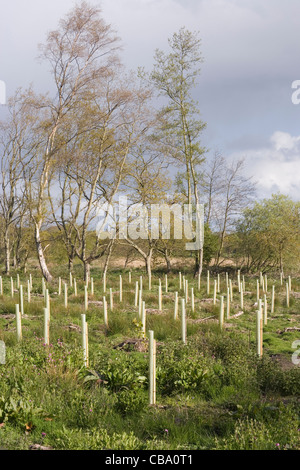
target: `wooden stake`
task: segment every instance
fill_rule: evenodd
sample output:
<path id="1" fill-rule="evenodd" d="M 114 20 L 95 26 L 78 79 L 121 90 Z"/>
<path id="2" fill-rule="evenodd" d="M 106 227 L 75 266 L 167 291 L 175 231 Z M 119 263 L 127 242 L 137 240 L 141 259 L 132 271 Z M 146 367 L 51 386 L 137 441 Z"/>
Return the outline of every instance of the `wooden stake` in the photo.
<path id="1" fill-rule="evenodd" d="M 67 285 L 68 284 L 64 283 L 64 306 L 67 310 L 68 304 L 68 290 Z"/>
<path id="2" fill-rule="evenodd" d="M 49 321 L 50 321 L 50 300 L 49 291 L 47 288 L 45 291 L 45 308 L 47 308 Z"/>
<path id="3" fill-rule="evenodd" d="M 88 307 L 88 287 L 86 284 L 84 287 L 84 308 L 87 313 Z"/>
<path id="4" fill-rule="evenodd" d="M 59 277 L 58 293 L 59 297 L 61 294 L 61 277 Z"/>
<path id="5" fill-rule="evenodd" d="M 157 403 L 156 402 L 156 355 L 157 357 L 156 348 L 156 341 L 154 338 L 153 343 L 153 404 Z"/>
<path id="6" fill-rule="evenodd" d="M 185 299 L 182 298 L 181 301 L 181 321 L 182 339 L 183 343 L 186 344 L 186 316 L 185 303 Z"/>
<path id="7" fill-rule="evenodd" d="M 140 276 L 140 290 L 143 291 L 143 278 L 144 277 Z"/>
<path id="8" fill-rule="evenodd" d="M 185 280 L 186 287 L 185 288 L 185 301 L 187 305 L 189 299 L 188 292 L 188 280 Z"/>
<path id="9" fill-rule="evenodd" d="M 146 314 L 145 301 L 142 301 L 142 325 L 143 337 L 145 337 L 146 327 Z"/>
<path id="10" fill-rule="evenodd" d="M 135 294 L 135 307 L 137 307 L 138 303 L 138 297 L 139 289 L 139 285 L 138 281 L 136 281 Z"/>
<path id="11" fill-rule="evenodd" d="M 156 401 L 156 346 L 156 342 L 154 339 L 154 333 L 151 329 L 149 332 L 149 403 L 150 405 L 154 405 Z"/>
<path id="12" fill-rule="evenodd" d="M 175 294 L 174 309 L 174 320 L 176 320 L 178 316 L 178 293 L 176 290 Z"/>
<path id="13" fill-rule="evenodd" d="M 88 334 L 88 324 L 87 321 L 85 325 L 86 341 L 86 361 L 88 367 L 89 365 L 89 351 Z"/>
<path id="14" fill-rule="evenodd" d="M 86 318 L 86 314 L 81 314 L 82 326 L 82 340 L 83 356 L 84 366 L 87 367 L 88 365 L 88 335 Z"/>
<path id="15" fill-rule="evenodd" d="M 226 319 L 228 320 L 230 317 L 230 290 L 228 286 L 227 290 L 226 303 Z"/>
<path id="16" fill-rule="evenodd" d="M 216 301 L 217 289 L 217 282 L 218 281 L 214 280 L 214 285 L 213 300 L 213 305 L 216 305 Z"/>
<path id="17" fill-rule="evenodd" d="M 138 310 L 139 314 L 139 318 L 143 317 L 142 316 L 142 292 L 139 288 L 139 306 Z"/>
<path id="18" fill-rule="evenodd" d="M 74 294 L 77 298 L 77 282 L 75 278 L 74 279 Z"/>
<path id="19" fill-rule="evenodd" d="M 210 291 L 210 274 L 208 270 L 207 272 L 207 295 L 209 295 Z"/>
<path id="20" fill-rule="evenodd" d="M 287 281 L 286 286 L 286 306 L 289 307 L 289 285 Z"/>
<path id="21" fill-rule="evenodd" d="M 257 313 L 256 318 L 256 338 L 257 350 L 257 354 L 260 358 L 262 354 L 262 349 L 261 326 L 261 312 L 259 309 L 255 312 Z"/>
<path id="22" fill-rule="evenodd" d="M 46 307 L 43 309 L 44 313 L 44 344 L 49 345 L 50 341 L 49 340 L 49 319 L 48 310 Z"/>
<path id="23" fill-rule="evenodd" d="M 108 329 L 108 322 L 107 305 L 106 298 L 107 297 L 103 296 L 103 306 L 104 320 L 105 328 Z"/>
<path id="24" fill-rule="evenodd" d="M 106 293 L 106 273 L 107 272 L 103 273 L 103 293 Z"/>
<path id="25" fill-rule="evenodd" d="M 19 308 L 19 304 L 16 304 L 15 307 L 16 320 L 17 338 L 18 341 L 21 341 L 22 337 L 22 329 L 21 320 L 21 316 Z"/>
<path id="26" fill-rule="evenodd" d="M 271 313 L 274 313 L 275 305 L 275 285 L 273 285 L 272 288 L 271 306 Z"/>
<path id="27" fill-rule="evenodd" d="M 2 297 L 3 293 L 3 285 L 2 276 L 0 276 L 0 294 Z"/>
<path id="28" fill-rule="evenodd" d="M 161 284 L 159 284 L 158 289 L 158 307 L 159 311 L 162 311 L 162 288 Z"/>
<path id="29" fill-rule="evenodd" d="M 120 290 L 119 294 L 119 298 L 120 302 L 122 302 L 123 296 L 122 281 L 122 275 L 120 275 L 119 280 Z"/>
<path id="30" fill-rule="evenodd" d="M 191 307 L 193 313 L 194 311 L 194 290 L 195 289 L 191 288 Z"/>
<path id="31" fill-rule="evenodd" d="M 219 319 L 219 325 L 221 330 L 223 329 L 224 317 L 224 297 L 222 296 L 220 296 L 220 302 Z"/>
<path id="32" fill-rule="evenodd" d="M 94 294 L 94 280 L 95 279 L 91 278 L 91 296 L 95 295 Z"/>
<path id="33" fill-rule="evenodd" d="M 11 296 L 13 299 L 14 295 L 14 287 L 13 278 L 12 277 L 10 278 L 11 282 Z"/>
<path id="34" fill-rule="evenodd" d="M 262 301 L 263 300 L 259 299 L 258 306 L 259 306 L 260 318 L 260 356 L 262 356 L 263 342 L 263 316 L 262 305 Z"/>
<path id="35" fill-rule="evenodd" d="M 267 297 L 265 293 L 264 296 L 264 325 L 267 325 Z"/>
<path id="36" fill-rule="evenodd" d="M 110 290 L 110 310 L 113 311 L 113 292 L 111 287 Z"/>
<path id="37" fill-rule="evenodd" d="M 19 295 L 20 307 L 20 311 L 22 317 L 24 314 L 24 306 L 23 291 L 23 287 L 21 284 L 19 287 Z"/>
<path id="38" fill-rule="evenodd" d="M 31 301 L 31 291 L 30 280 L 28 280 L 27 283 L 27 295 L 28 303 L 32 302 Z"/>

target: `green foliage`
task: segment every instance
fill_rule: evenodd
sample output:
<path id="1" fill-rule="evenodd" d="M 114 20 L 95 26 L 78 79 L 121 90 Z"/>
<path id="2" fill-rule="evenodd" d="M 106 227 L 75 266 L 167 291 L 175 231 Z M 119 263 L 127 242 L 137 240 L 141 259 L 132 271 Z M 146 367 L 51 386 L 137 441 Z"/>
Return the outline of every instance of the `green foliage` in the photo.
<path id="1" fill-rule="evenodd" d="M 238 419 L 235 426 L 234 433 L 230 436 L 216 441 L 216 450 L 300 450 L 299 418 L 293 407 L 289 407 L 279 406 L 275 414 L 267 420 L 262 421 L 247 416 L 242 419 Z"/>
<path id="2" fill-rule="evenodd" d="M 118 392 L 122 390 L 132 390 L 138 388 L 143 388 L 147 380 L 145 375 L 147 366 L 138 361 L 134 356 L 130 356 L 122 351 L 117 351 L 114 358 L 107 358 L 107 356 L 99 354 L 95 367 L 99 376 L 107 388 L 114 392 Z"/>
<path id="3" fill-rule="evenodd" d="M 205 241 L 203 251 L 203 261 L 208 265 L 217 251 L 217 249 L 219 245 L 219 238 L 218 234 L 213 233 L 210 228 L 206 223 L 204 226 L 204 239 Z"/>
<path id="4" fill-rule="evenodd" d="M 291 345 L 298 336 L 298 329 L 286 328 L 287 322 L 297 320 L 298 297 L 294 296 L 295 304 L 289 309 L 280 302 L 286 293 L 275 277 L 277 302 L 275 310 L 264 329 L 264 355 L 261 359 L 256 356 L 254 307 L 256 280 L 246 279 L 247 289 L 255 293 L 244 298 L 247 308 L 244 315 L 226 322 L 221 332 L 215 320 L 205 322 L 197 321 L 216 313 L 211 302 L 202 302 L 203 295 L 207 296 L 205 281 L 199 293 L 196 288 L 195 313 L 188 312 L 187 345 L 181 342 L 180 319 L 173 321 L 174 293 L 178 288 L 178 277 L 169 274 L 169 292 L 164 295 L 163 312 L 157 313 L 157 296 L 145 289 L 144 297 L 149 307 L 146 332 L 153 329 L 157 343 L 157 375 L 156 390 L 157 406 L 149 406 L 149 358 L 146 339 L 136 341 L 141 326 L 139 322 L 131 323 L 138 313 L 132 305 L 134 292 L 124 279 L 124 298 L 121 306 L 116 302 L 110 317 L 113 327 L 109 335 L 104 329 L 98 306 L 90 305 L 87 314 L 89 329 L 89 368 L 83 365 L 79 320 L 83 302 L 83 283 L 78 282 L 79 297 L 70 299 L 70 309 L 62 315 L 61 300 L 55 296 L 55 283 L 52 287 L 50 338 L 52 342 L 48 347 L 43 344 L 41 307 L 43 302 L 33 295 L 30 309 L 23 319 L 23 340 L 17 344 L 14 318 L 0 315 L 1 335 L 7 346 L 6 363 L 0 366 L 0 391 L 1 403 L 0 436 L 2 448 L 14 449 L 28 448 L 33 443 L 51 446 L 56 449 L 178 449 L 176 450 L 226 448 L 273 449 L 276 442 L 283 448 L 297 448 L 296 432 L 298 420 L 299 368 L 293 366 L 291 359 L 294 350 Z M 111 273 L 109 281 L 113 288 L 118 287 L 119 270 Z M 3 312 L 7 313 L 7 306 L 14 307 L 10 296 L 3 297 Z M 298 280 L 292 278 L 293 292 L 298 292 Z M 275 353 L 278 361 L 267 359 L 270 352 Z M 95 281 L 95 299 L 99 291 L 99 285 Z M 233 286 L 234 300 L 238 295 L 238 288 Z M 221 290 L 226 285 L 221 276 Z M 95 279 L 99 279 L 99 273 L 95 270 Z M 153 275 L 153 285 L 158 283 Z M 251 440 L 251 432 L 257 438 Z M 291 356 L 283 358 L 283 353 Z M 24 429 L 27 433 L 23 440 Z"/>
<path id="5" fill-rule="evenodd" d="M 266 357 L 263 357 L 261 361 L 259 361 L 257 369 L 257 373 L 258 381 L 260 388 L 264 393 L 277 393 L 283 396 L 298 396 L 300 388 L 300 368 L 294 368 L 283 370 L 277 363 Z"/>
<path id="6" fill-rule="evenodd" d="M 79 430 L 67 429 L 64 425 L 62 430 L 57 432 L 55 440 L 57 447 L 61 450 L 108 450 L 136 450 L 141 448 L 142 444 L 140 440 L 134 436 L 132 432 L 115 433 L 109 434 L 105 428 L 92 428 L 87 432 L 83 432 L 80 428 Z"/>
<path id="7" fill-rule="evenodd" d="M 201 391 L 204 383 L 212 379 L 215 374 L 214 370 L 210 361 L 200 352 L 197 355 L 193 349 L 180 343 L 172 343 L 163 348 L 160 352 L 159 360 L 157 364 L 157 371 L 158 387 L 162 394 L 168 394 L 178 392 L 195 391 L 193 390 Z"/>
<path id="8" fill-rule="evenodd" d="M 147 396 L 140 388 L 136 387 L 131 390 L 120 390 L 116 395 L 117 400 L 115 406 L 116 410 L 122 414 L 126 415 L 129 414 L 141 412 L 146 407 L 147 403 Z"/>
<path id="9" fill-rule="evenodd" d="M 24 430 L 31 430 L 34 425 L 35 418 L 43 413 L 43 409 L 34 406 L 30 401 L 19 397 L 15 394 L 0 397 L 0 423 L 9 423 L 20 427 Z"/>
<path id="10" fill-rule="evenodd" d="M 239 249 L 240 254 L 247 260 L 247 268 L 253 271 L 262 269 L 266 270 L 275 267 L 281 270 L 286 266 L 298 268 L 295 264 L 299 250 L 299 233 L 300 229 L 299 208 L 299 203 L 294 203 L 289 197 L 279 194 L 275 194 L 270 198 L 256 203 L 253 208 L 247 208 L 244 212 L 243 217 L 237 224 L 237 229 Z"/>

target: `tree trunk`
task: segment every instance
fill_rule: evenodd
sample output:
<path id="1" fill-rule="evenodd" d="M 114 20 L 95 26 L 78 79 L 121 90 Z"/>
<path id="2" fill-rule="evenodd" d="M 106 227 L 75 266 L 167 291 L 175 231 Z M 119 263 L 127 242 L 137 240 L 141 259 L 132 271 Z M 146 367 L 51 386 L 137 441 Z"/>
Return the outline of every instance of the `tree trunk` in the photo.
<path id="1" fill-rule="evenodd" d="M 10 272 L 10 242 L 7 230 L 6 229 L 4 238 L 5 252 L 5 273 L 8 275 Z"/>
<path id="2" fill-rule="evenodd" d="M 27 266 L 28 262 L 29 252 L 26 250 L 24 257 L 23 270 L 26 275 L 27 270 Z"/>
<path id="3" fill-rule="evenodd" d="M 171 262 L 168 254 L 168 250 L 166 248 L 164 254 L 164 255 L 166 263 L 167 274 L 168 273 L 170 273 L 171 269 Z"/>
<path id="4" fill-rule="evenodd" d="M 152 249 L 151 249 L 145 259 L 146 269 L 146 273 L 147 271 L 148 278 L 151 278 L 151 274 L 152 272 L 151 268 L 152 256 Z"/>
<path id="5" fill-rule="evenodd" d="M 220 239 L 219 246 L 217 253 L 217 255 L 215 263 L 216 266 L 219 266 L 220 262 L 221 255 L 223 250 L 225 235 L 225 229 L 223 229 L 221 235 Z"/>
<path id="6" fill-rule="evenodd" d="M 201 249 L 196 252 L 196 262 L 195 266 L 194 277 L 201 277 L 202 273 L 203 265 L 203 249 Z"/>
<path id="7" fill-rule="evenodd" d="M 48 269 L 46 261 L 44 254 L 41 240 L 40 235 L 40 228 L 38 224 L 35 224 L 35 239 L 38 257 L 39 262 L 42 273 L 44 277 L 47 282 L 51 282 L 53 278 L 51 274 Z"/>
<path id="8" fill-rule="evenodd" d="M 74 258 L 74 254 L 72 253 L 73 254 L 69 255 L 68 265 L 69 269 L 69 272 L 72 273 L 73 273 Z"/>
<path id="9" fill-rule="evenodd" d="M 106 256 L 104 267 L 103 274 L 106 275 L 108 269 L 109 261 L 111 256 L 114 243 L 115 239 L 113 239 L 110 243 L 108 250 L 108 252 Z"/>
<path id="10" fill-rule="evenodd" d="M 89 282 L 90 280 L 90 262 L 88 261 L 84 261 L 84 280 L 85 282 Z"/>

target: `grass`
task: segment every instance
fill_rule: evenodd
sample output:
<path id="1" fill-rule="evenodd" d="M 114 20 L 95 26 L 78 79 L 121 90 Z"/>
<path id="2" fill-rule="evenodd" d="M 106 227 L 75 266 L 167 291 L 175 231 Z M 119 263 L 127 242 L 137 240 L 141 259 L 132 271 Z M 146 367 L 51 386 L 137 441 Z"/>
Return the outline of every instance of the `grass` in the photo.
<path id="1" fill-rule="evenodd" d="M 225 320 L 223 331 L 219 326 L 219 295 L 225 295 L 225 276 L 221 278 L 221 291 L 217 296 L 217 303 L 213 305 L 212 276 L 210 294 L 206 293 L 206 279 L 202 280 L 200 293 L 195 282 L 189 275 L 189 287 L 195 287 L 195 312 L 191 311 L 190 301 L 187 306 L 187 345 L 181 342 L 180 303 L 178 320 L 174 320 L 174 294 L 178 287 L 178 274 L 169 275 L 168 293 L 165 292 L 164 274 L 153 273 L 151 292 L 145 281 L 143 295 L 147 310 L 146 337 L 143 338 L 138 310 L 134 305 L 135 282 L 142 273 L 133 270 L 131 285 L 128 281 L 128 274 L 117 270 L 107 276 L 108 328 L 104 325 L 102 301 L 103 293 L 100 271 L 94 270 L 91 274 L 94 279 L 94 296 L 89 295 L 88 312 L 84 311 L 84 284 L 77 271 L 77 298 L 73 289 L 69 289 L 68 309 L 64 307 L 63 296 L 57 296 L 57 281 L 48 286 L 51 299 L 50 346 L 43 345 L 43 301 L 41 279 L 33 278 L 32 302 L 28 304 L 25 290 L 24 315 L 22 319 L 22 342 L 16 340 L 15 304 L 18 300 L 18 293 L 10 298 L 10 279 L 3 279 L 4 295 L 0 297 L 0 339 L 6 343 L 6 361 L 0 367 L 0 447 L 8 449 L 28 449 L 34 443 L 56 449 L 171 450 L 228 449 L 300 449 L 299 400 L 300 368 L 292 364 L 293 342 L 299 339 L 299 298 L 295 293 L 299 292 L 300 280 L 293 278 L 289 309 L 285 301 L 285 285 L 281 286 L 278 279 L 268 279 L 270 287 L 274 282 L 276 291 L 275 313 L 268 312 L 268 321 L 264 327 L 263 358 L 256 356 L 256 278 L 246 278 L 243 315 L 234 317 L 240 311 L 238 287 L 234 284 L 230 318 Z M 155 406 L 148 406 L 148 351 L 147 332 L 153 329 L 157 343 L 157 402 Z M 81 313 L 86 313 L 89 336 L 89 366 L 84 368 L 81 344 Z M 158 275 L 161 274 L 163 293 L 162 312 L 158 310 Z M 123 302 L 119 300 L 119 276 L 123 273 Z M 114 310 L 109 309 L 109 287 L 114 291 Z M 58 273 L 68 283 L 69 274 L 60 267 Z M 271 297 L 270 288 L 267 297 L 270 307 Z M 20 276 L 24 286 L 28 278 Z"/>

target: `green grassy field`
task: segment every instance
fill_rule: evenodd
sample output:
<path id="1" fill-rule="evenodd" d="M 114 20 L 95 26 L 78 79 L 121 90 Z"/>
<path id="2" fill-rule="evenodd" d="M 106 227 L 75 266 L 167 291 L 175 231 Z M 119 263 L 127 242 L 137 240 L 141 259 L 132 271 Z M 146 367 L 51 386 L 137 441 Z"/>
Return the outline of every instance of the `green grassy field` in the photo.
<path id="1" fill-rule="evenodd" d="M 27 449 L 35 445 L 56 449 L 181 450 L 217 449 L 221 450 L 300 449 L 300 409 L 299 405 L 300 369 L 291 359 L 297 357 L 296 341 L 300 340 L 300 280 L 293 277 L 288 308 L 286 304 L 285 278 L 282 285 L 279 278 L 268 278 L 268 321 L 263 327 L 263 356 L 258 358 L 256 343 L 256 277 L 245 277 L 244 306 L 242 310 L 236 277 L 230 275 L 233 284 L 230 317 L 226 318 L 226 291 L 225 274 L 220 274 L 220 289 L 213 304 L 213 283 L 216 276 L 211 274 L 209 295 L 205 275 L 201 280 L 200 289 L 191 275 L 184 273 L 189 284 L 189 298 L 186 306 L 187 322 L 187 343 L 182 342 L 181 311 L 179 302 L 178 318 L 174 320 L 174 299 L 176 290 L 180 299 L 185 297 L 183 289 L 179 290 L 179 273 L 168 274 L 168 292 L 165 292 L 165 275 L 154 271 L 150 292 L 147 277 L 140 270 L 132 271 L 130 284 L 128 271 L 109 271 L 107 278 L 108 328 L 104 324 L 103 303 L 103 288 L 100 270 L 94 269 L 91 273 L 94 283 L 94 295 L 89 291 L 88 311 L 84 307 L 84 283 L 79 269 L 73 274 L 77 281 L 77 297 L 73 287 L 68 286 L 68 307 L 64 307 L 64 291 L 59 297 L 57 279 L 48 285 L 51 306 L 50 325 L 50 345 L 44 345 L 44 301 L 41 278 L 34 273 L 30 304 L 27 299 L 27 278 L 20 274 L 20 282 L 24 287 L 24 314 L 22 318 L 22 339 L 18 342 L 14 304 L 19 304 L 19 295 L 14 274 L 15 293 L 11 298 L 10 278 L 3 278 L 3 294 L 0 298 L 0 339 L 6 344 L 6 360 L 0 367 L 0 447 L 7 449 Z M 148 340 L 149 330 L 153 330 L 157 342 L 156 371 L 156 404 L 149 405 L 149 363 Z M 143 298 L 146 308 L 146 335 L 142 331 L 141 319 L 135 304 L 135 284 L 143 274 Z M 80 315 L 85 313 L 88 326 L 88 365 L 84 366 Z M 225 316 L 222 330 L 219 324 L 220 295 L 225 297 Z M 162 310 L 158 311 L 158 286 L 160 275 L 162 287 Z M 276 292 L 274 313 L 270 313 L 272 284 Z M 69 284 L 69 275 L 60 268 L 55 274 Z M 119 300 L 119 277 L 122 273 L 123 299 Z M 110 310 L 109 288 L 113 291 L 114 306 Z M 191 287 L 195 295 L 195 309 L 191 307 Z"/>

